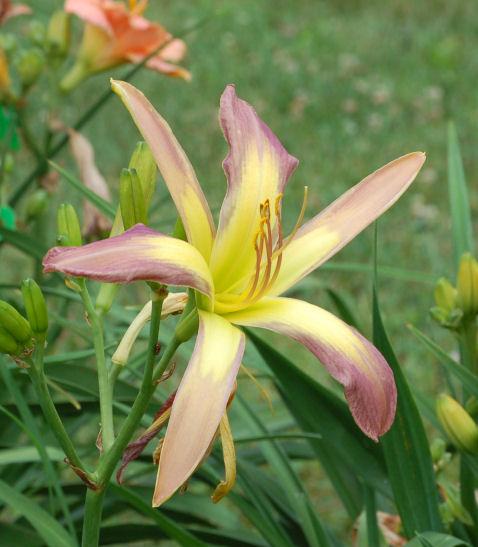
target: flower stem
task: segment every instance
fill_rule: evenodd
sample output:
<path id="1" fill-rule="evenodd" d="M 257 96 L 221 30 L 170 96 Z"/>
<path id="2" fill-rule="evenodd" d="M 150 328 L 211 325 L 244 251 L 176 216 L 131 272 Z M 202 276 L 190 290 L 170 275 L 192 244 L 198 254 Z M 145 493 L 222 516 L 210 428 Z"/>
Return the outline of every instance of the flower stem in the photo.
<path id="1" fill-rule="evenodd" d="M 86 284 L 84 279 L 79 281 L 81 289 L 80 295 L 84 305 L 93 334 L 93 339 L 96 356 L 97 366 L 100 408 L 102 440 L 103 451 L 107 452 L 114 442 L 114 427 L 113 418 L 112 391 L 109 384 L 108 371 L 105 358 L 103 330 L 102 322 L 95 310 L 87 289 Z"/>
<path id="2" fill-rule="evenodd" d="M 103 489 L 96 491 L 88 489 L 86 494 L 83 525 L 82 538 L 82 547 L 95 547 L 99 545 L 99 538 L 105 489 Z"/>
<path id="3" fill-rule="evenodd" d="M 35 351 L 34 361 L 28 370 L 43 412 L 44 416 L 63 450 L 68 460 L 69 464 L 81 471 L 90 482 L 94 483 L 94 478 L 88 471 L 78 455 L 74 446 L 64 426 L 51 397 L 44 372 L 43 362 L 44 354 L 43 342 L 39 342 Z"/>

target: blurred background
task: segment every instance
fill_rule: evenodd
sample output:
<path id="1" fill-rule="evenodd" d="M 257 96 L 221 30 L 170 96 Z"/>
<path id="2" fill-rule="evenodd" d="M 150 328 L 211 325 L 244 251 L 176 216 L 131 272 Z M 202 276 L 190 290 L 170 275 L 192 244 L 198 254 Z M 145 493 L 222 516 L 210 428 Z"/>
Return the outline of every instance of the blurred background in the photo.
<path id="1" fill-rule="evenodd" d="M 303 200 L 303 185 L 310 187 L 306 218 L 310 218 L 352 185 L 388 161 L 413 150 L 424 150 L 429 158 L 411 189 L 379 222 L 380 291 L 382 312 L 400 361 L 409 377 L 436 392 L 439 380 L 433 373 L 434 359 L 419 346 L 405 325 L 413 322 L 446 347 L 448 335 L 432 323 L 428 311 L 433 303 L 433 282 L 442 275 L 453 276 L 449 205 L 447 193 L 447 124 L 453 119 L 459 134 L 472 207 L 477 208 L 478 137 L 477 126 L 478 36 L 476 29 L 476 3 L 472 0 L 453 2 L 438 0 L 343 1 L 275 0 L 210 1 L 152 0 L 146 15 L 186 41 L 189 51 L 183 64 L 192 72 L 192 82 L 173 80 L 144 69 L 133 80 L 169 122 L 195 168 L 200 181 L 217 215 L 226 186 L 221 164 L 227 149 L 217 121 L 219 97 L 226 84 L 236 83 L 238 95 L 250 102 L 300 164 L 288 187 L 284 202 L 285 225 L 292 228 Z M 348 301 L 369 335 L 371 322 L 371 260 L 374 230 L 370 227 L 329 263 L 297 287 L 293 293 L 333 311 L 333 303 L 324 288 L 334 289 Z M 114 196 L 117 191 L 118 177 L 140 136 L 119 100 L 114 97 L 82 131 L 94 145 L 98 167 L 107 179 Z M 63 122 L 70 125 L 109 85 L 109 77 L 122 78 L 125 67 L 93 77 L 72 93 L 61 112 Z M 19 270 L 31 270 L 31 263 L 11 247 L 1 257 L 0 282 L 18 283 Z M 152 224 L 164 230 L 171 229 L 176 218 L 163 185 L 159 185 Z M 274 343 L 295 356 L 312 375 L 332 385 L 306 352 L 273 336 Z M 39 0 L 26 2 L 45 23 L 54 8 L 62 3 Z M 51 208 L 65 199 L 76 200 L 66 182 L 61 182 Z M 67 148 L 58 162 L 74 170 Z M 52 219 L 47 246 L 55 244 L 54 213 Z M 20 18 L 10 23 L 11 29 L 21 29 L 27 21 Z M 32 166 L 26 158 L 20 174 L 27 175 Z M 37 105 L 29 105 L 34 120 Z M 47 101 L 48 88 L 38 100 Z M 82 27 L 75 19 L 75 33 Z"/>

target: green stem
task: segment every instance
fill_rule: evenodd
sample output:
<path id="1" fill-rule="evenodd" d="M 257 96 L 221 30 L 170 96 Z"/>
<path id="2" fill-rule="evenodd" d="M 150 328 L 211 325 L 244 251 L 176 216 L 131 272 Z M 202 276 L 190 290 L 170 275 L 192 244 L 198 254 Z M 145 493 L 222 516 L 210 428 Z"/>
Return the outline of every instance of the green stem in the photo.
<path id="1" fill-rule="evenodd" d="M 130 412 L 120 430 L 115 442 L 109 451 L 102 458 L 98 467 L 98 481 L 100 485 L 106 484 L 109 480 L 116 466 L 132 436 L 139 424 L 148 406 L 156 387 L 156 380 L 159 378 L 170 362 L 180 344 L 180 343 L 174 336 L 166 348 L 158 364 L 157 369 L 153 372 L 152 381 L 145 383 L 144 379 L 139 393 L 135 400 Z M 152 316 L 151 333 L 156 322 Z"/>
<path id="2" fill-rule="evenodd" d="M 34 361 L 28 370 L 43 412 L 46 420 L 63 450 L 70 464 L 74 467 L 82 471 L 87 479 L 94 483 L 94 478 L 87 470 L 84 464 L 78 455 L 58 413 L 51 397 L 44 372 L 43 364 L 44 352 L 43 342 L 39 342 L 35 351 Z"/>
<path id="3" fill-rule="evenodd" d="M 95 547 L 99 545 L 99 539 L 101 524 L 102 511 L 105 492 L 105 489 L 95 491 L 88 489 L 86 495 L 84 514 L 82 537 L 82 547 Z"/>
<path id="4" fill-rule="evenodd" d="M 105 356 L 103 330 L 102 322 L 95 310 L 87 289 L 86 284 L 84 279 L 79 281 L 81 289 L 80 295 L 84 305 L 93 334 L 93 339 L 96 356 L 98 378 L 101 424 L 103 450 L 107 452 L 114 442 L 114 429 L 113 416 L 112 393 L 109 381 Z"/>

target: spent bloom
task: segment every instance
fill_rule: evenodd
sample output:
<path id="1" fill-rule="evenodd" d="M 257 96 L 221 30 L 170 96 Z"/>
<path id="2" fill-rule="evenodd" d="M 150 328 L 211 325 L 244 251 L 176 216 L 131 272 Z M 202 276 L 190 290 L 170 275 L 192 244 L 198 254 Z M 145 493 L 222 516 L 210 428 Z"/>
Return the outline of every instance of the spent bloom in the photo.
<path id="1" fill-rule="evenodd" d="M 10 18 L 22 15 L 27 15 L 31 13 L 31 9 L 27 6 L 22 4 L 14 4 L 9 0 L 0 0 L 0 25 L 4 24 Z"/>
<path id="2" fill-rule="evenodd" d="M 148 280 L 195 289 L 199 320 L 199 328 L 193 353 L 174 399 L 162 449 L 153 505 L 158 506 L 166 500 L 186 481 L 203 459 L 224 417 L 244 352 L 245 338 L 240 326 L 265 328 L 294 339 L 309 349 L 344 387 L 345 395 L 355 420 L 364 433 L 375 440 L 387 431 L 393 422 L 396 404 L 396 389 L 391 369 L 377 349 L 358 332 L 330 313 L 310 303 L 281 295 L 331 257 L 393 204 L 411 184 L 426 159 L 423 153 L 415 152 L 395 160 L 371 174 L 340 197 L 322 212 L 302 225 L 303 210 L 294 229 L 287 238 L 283 232 L 282 204 L 285 187 L 299 161 L 288 153 L 249 103 L 237 97 L 234 86 L 227 86 L 220 100 L 220 122 L 230 149 L 223 165 L 228 185 L 217 228 L 192 166 L 168 125 L 139 90 L 127 83 L 115 81 L 112 87 L 123 101 L 152 151 L 184 226 L 187 242 L 161 234 L 143 225 L 137 225 L 121 235 L 81 247 L 51 249 L 44 260 L 44 269 L 109 282 Z"/>
<path id="3" fill-rule="evenodd" d="M 85 22 L 84 34 L 77 61 L 61 83 L 62 90 L 68 91 L 90 75 L 126 63 L 139 63 L 159 48 L 159 52 L 146 62 L 146 66 L 167 75 L 186 79 L 190 78 L 189 71 L 176 65 L 184 56 L 186 51 L 186 44 L 181 39 L 173 39 L 169 32 L 160 25 L 150 21 L 142 15 L 148 4 L 147 0 L 130 0 L 129 5 L 111 0 L 65 0 L 65 11 L 76 15 Z"/>

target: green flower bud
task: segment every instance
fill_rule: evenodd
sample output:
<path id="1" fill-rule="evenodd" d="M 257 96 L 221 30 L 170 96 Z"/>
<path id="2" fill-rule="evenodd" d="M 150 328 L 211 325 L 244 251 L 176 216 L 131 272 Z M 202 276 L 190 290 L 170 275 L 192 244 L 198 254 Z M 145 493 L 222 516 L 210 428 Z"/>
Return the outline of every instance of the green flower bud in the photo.
<path id="1" fill-rule="evenodd" d="M 42 51 L 36 48 L 20 51 L 15 60 L 15 66 L 18 72 L 22 85 L 26 87 L 33 85 L 40 75 L 43 70 L 45 63 L 45 59 Z"/>
<path id="2" fill-rule="evenodd" d="M 437 437 L 432 442 L 430 448 L 432 459 L 434 463 L 438 463 L 444 455 L 446 451 L 446 445 L 445 441 L 441 438 Z"/>
<path id="3" fill-rule="evenodd" d="M 461 451 L 478 455 L 478 427 L 472 418 L 458 402 L 448 395 L 443 394 L 438 397 L 436 406 L 437 416 L 451 442 Z"/>
<path id="4" fill-rule="evenodd" d="M 140 181 L 135 169 L 123 169 L 120 178 L 120 205 L 124 228 L 126 230 L 138 223 L 146 224 L 147 219 L 145 199 Z"/>
<path id="5" fill-rule="evenodd" d="M 176 328 L 175 333 L 175 337 L 179 342 L 183 343 L 189 340 L 193 336 L 197 333 L 199 324 L 199 320 L 198 315 L 196 307 L 180 321 Z"/>
<path id="6" fill-rule="evenodd" d="M 139 178 L 141 184 L 145 202 L 145 207 L 147 212 L 151 203 L 152 197 L 154 193 L 157 179 L 157 169 L 155 161 L 149 146 L 144 142 L 140 141 L 137 144 L 130 160 L 129 167 L 131 169 L 135 169 Z"/>
<path id="7" fill-rule="evenodd" d="M 27 317 L 34 334 L 39 336 L 44 337 L 48 328 L 48 314 L 45 300 L 41 290 L 37 283 L 32 279 L 27 279 L 23 281 L 21 288 Z"/>
<path id="8" fill-rule="evenodd" d="M 0 300 L 0 327 L 14 338 L 18 344 L 25 344 L 31 340 L 32 336 L 32 330 L 27 320 L 11 305 L 4 301 Z"/>
<path id="9" fill-rule="evenodd" d="M 42 215 L 46 210 L 48 206 L 49 196 L 48 192 L 43 189 L 37 189 L 34 193 L 30 194 L 27 200 L 26 207 L 26 215 L 28 220 L 34 219 Z"/>
<path id="10" fill-rule="evenodd" d="M 69 49 L 71 37 L 71 16 L 63 10 L 56 10 L 53 14 L 49 22 L 46 39 L 46 44 L 50 55 L 59 59 L 66 57 Z"/>
<path id="11" fill-rule="evenodd" d="M 46 28 L 44 24 L 37 20 L 32 20 L 29 25 L 28 32 L 29 39 L 38 46 L 43 47 L 45 42 L 46 32 Z"/>
<path id="12" fill-rule="evenodd" d="M 461 257 L 457 279 L 457 301 L 464 314 L 470 316 L 475 316 L 478 312 L 478 263 L 472 256 L 470 253 L 466 253 Z"/>
<path id="13" fill-rule="evenodd" d="M 452 311 L 456 306 L 457 296 L 457 292 L 456 288 L 452 285 L 448 279 L 444 278 L 440 278 L 435 286 L 434 295 L 436 305 L 443 310 L 448 313 Z"/>
<path id="14" fill-rule="evenodd" d="M 58 232 L 57 239 L 58 243 L 62 246 L 82 246 L 82 238 L 80 224 L 74 207 L 68 203 L 64 203 L 59 206 L 57 217 L 57 228 Z"/>
<path id="15" fill-rule="evenodd" d="M 4 52 L 9 54 L 13 52 L 16 48 L 18 44 L 16 35 L 11 33 L 2 33 L 0 36 L 0 47 Z"/>
<path id="16" fill-rule="evenodd" d="M 11 355 L 19 355 L 23 348 L 17 342 L 7 331 L 0 327 L 0 353 Z"/>

